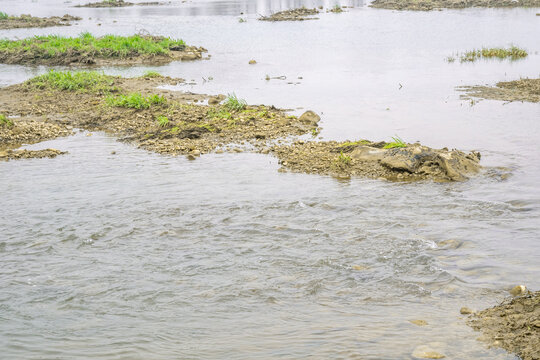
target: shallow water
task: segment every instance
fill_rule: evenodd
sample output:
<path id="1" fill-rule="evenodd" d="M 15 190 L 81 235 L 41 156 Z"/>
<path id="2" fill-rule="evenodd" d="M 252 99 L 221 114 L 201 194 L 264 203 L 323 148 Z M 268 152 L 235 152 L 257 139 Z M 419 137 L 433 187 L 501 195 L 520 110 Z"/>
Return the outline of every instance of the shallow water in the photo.
<path id="1" fill-rule="evenodd" d="M 40 34 L 116 33 L 125 34 L 141 31 L 177 37 L 209 49 L 211 60 L 154 67 L 108 68 L 105 72 L 133 77 L 151 69 L 189 81 L 178 89 L 212 94 L 233 92 L 252 103 L 273 104 L 299 113 L 308 108 L 322 114 L 323 138 L 387 140 L 396 134 L 410 142 L 417 140 L 429 146 L 481 150 L 483 164 L 510 167 L 513 176 L 503 182 L 485 175 L 459 184 L 400 184 L 361 179 L 341 182 L 326 176 L 279 173 L 277 160 L 270 156 L 243 153 L 206 155 L 195 161 L 149 153 L 99 133 L 78 135 L 29 146 L 34 149 L 52 147 L 71 152 L 61 158 L 0 162 L 2 216 L 0 220 L 0 346 L 2 357 L 13 359 L 101 358 L 105 359 L 226 358 L 317 358 L 408 359 L 417 345 L 428 344 L 451 359 L 514 359 L 502 350 L 486 349 L 458 312 L 462 305 L 481 310 L 505 298 L 507 289 L 522 282 L 532 289 L 540 288 L 540 187 L 539 104 L 484 101 L 474 104 L 460 99 L 456 87 L 539 76 L 538 36 L 540 25 L 535 9 L 476 9 L 420 13 L 370 9 L 359 2 L 340 2 L 357 7 L 342 14 L 320 14 L 320 20 L 291 23 L 256 22 L 257 15 L 299 6 L 334 6 L 334 2 L 203 1 L 172 4 L 168 6 L 113 9 L 74 9 L 68 7 L 84 1 L 2 1 L 2 11 L 44 16 L 70 14 L 85 17 L 73 27 L 3 31 L 1 37 L 18 38 Z M 455 52 L 486 46 L 505 46 L 512 43 L 529 50 L 529 58 L 516 62 L 482 61 L 474 64 L 446 63 L 445 58 Z M 0 65 L 0 86 L 18 83 L 47 69 Z M 425 319 L 430 325 L 421 328 L 407 321 Z M 264 80 L 268 76 L 287 76 L 287 80 Z"/>

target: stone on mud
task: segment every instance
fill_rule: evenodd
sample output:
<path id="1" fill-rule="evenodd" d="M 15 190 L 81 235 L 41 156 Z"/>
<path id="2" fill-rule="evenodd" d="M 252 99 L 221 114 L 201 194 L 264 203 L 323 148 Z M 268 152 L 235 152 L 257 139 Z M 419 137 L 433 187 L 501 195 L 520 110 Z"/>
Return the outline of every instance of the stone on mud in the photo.
<path id="1" fill-rule="evenodd" d="M 304 112 L 298 119 L 301 123 L 309 125 L 316 125 L 320 120 L 320 116 L 314 112 L 310 110 Z"/>

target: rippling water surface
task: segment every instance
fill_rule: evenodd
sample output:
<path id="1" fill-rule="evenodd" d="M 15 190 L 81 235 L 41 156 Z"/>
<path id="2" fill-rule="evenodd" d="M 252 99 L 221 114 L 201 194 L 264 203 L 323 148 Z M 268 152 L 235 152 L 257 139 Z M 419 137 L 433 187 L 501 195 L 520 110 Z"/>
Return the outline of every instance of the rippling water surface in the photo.
<path id="1" fill-rule="evenodd" d="M 105 72 L 133 77 L 151 68 L 188 81 L 177 89 L 215 94 L 233 92 L 250 102 L 271 104 L 301 112 L 308 108 L 322 114 L 323 138 L 387 140 L 397 134 L 407 141 L 482 151 L 483 164 L 508 167 L 513 175 L 503 182 L 486 175 L 458 184 L 404 184 L 358 179 L 342 182 L 325 176 L 279 173 L 276 158 L 255 154 L 211 154 L 194 161 L 148 153 L 99 133 L 78 135 L 28 146 L 35 149 L 53 147 L 71 152 L 56 158 L 0 162 L 2 216 L 0 220 L 0 348 L 5 359 L 57 359 L 86 358 L 119 359 L 223 358 L 232 359 L 309 358 L 408 359 L 416 346 L 428 344 L 451 359 L 514 359 L 502 350 L 487 349 L 458 313 L 461 306 L 481 309 L 503 300 L 509 287 L 523 283 L 533 289 L 540 288 L 540 155 L 540 105 L 483 101 L 473 105 L 460 99 L 455 87 L 538 76 L 540 22 L 533 9 L 476 9 L 422 13 L 370 9 L 359 2 L 340 2 L 355 7 L 342 14 L 320 14 L 320 20 L 292 23 L 265 23 L 256 21 L 257 15 L 299 6 L 334 6 L 334 2 L 284 1 L 220 1 L 174 2 L 166 6 L 113 9 L 73 9 L 80 2 L 5 0 L 1 11 L 46 16 L 68 13 L 85 17 L 74 27 L 4 30 L 0 37 L 21 38 L 38 34 L 77 34 L 81 32 L 129 34 L 140 31 L 177 37 L 209 49 L 211 60 L 154 67 L 108 68 Z M 512 43 L 527 49 L 530 57 L 518 62 L 445 63 L 445 58 L 455 52 L 486 46 L 505 46 Z M 20 82 L 47 69 L 0 65 L 0 87 Z M 421 328 L 408 322 L 416 318 L 429 323 Z M 263 80 L 268 76 L 287 76 L 287 80 Z M 247 65 L 253 57 L 259 64 Z"/>

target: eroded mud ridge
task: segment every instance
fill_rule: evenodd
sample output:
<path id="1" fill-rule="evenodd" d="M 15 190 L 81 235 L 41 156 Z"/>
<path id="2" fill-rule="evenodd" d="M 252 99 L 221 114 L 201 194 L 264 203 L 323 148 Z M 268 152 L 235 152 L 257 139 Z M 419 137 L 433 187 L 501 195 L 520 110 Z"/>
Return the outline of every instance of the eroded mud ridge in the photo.
<path id="1" fill-rule="evenodd" d="M 103 0 L 103 1 L 84 4 L 85 5 L 78 5 L 74 7 L 84 7 L 95 8 L 114 7 L 123 7 L 132 6 L 136 4 L 130 2 L 126 2 L 122 0 Z"/>
<path id="2" fill-rule="evenodd" d="M 455 9 L 475 7 L 540 7 L 540 0 L 420 0 L 416 1 L 404 0 L 375 0 L 371 3 L 371 7 L 387 9 L 400 10 L 427 11 L 437 9 Z"/>
<path id="3" fill-rule="evenodd" d="M 109 35 L 97 38 L 87 32 L 76 38 L 59 38 L 55 36 L 42 36 L 21 40 L 0 40 L 0 63 L 13 64 L 54 65 L 88 65 L 93 66 L 116 65 L 153 64 L 162 64 L 174 61 L 184 61 L 202 59 L 202 54 L 208 50 L 201 47 L 189 46 L 182 41 L 159 36 L 150 36 L 138 35 L 123 37 Z"/>
<path id="4" fill-rule="evenodd" d="M 476 86 L 462 87 L 459 89 L 467 93 L 461 97 L 467 99 L 473 97 L 478 98 L 508 101 L 517 101 L 540 102 L 540 78 L 536 79 L 522 79 L 513 81 L 497 83 L 495 87 L 483 86 Z"/>
<path id="5" fill-rule="evenodd" d="M 299 21 L 319 19 L 312 16 L 319 14 L 319 10 L 315 9 L 301 8 L 294 9 L 278 12 L 273 14 L 269 16 L 264 16 L 258 19 L 264 21 Z"/>
<path id="6" fill-rule="evenodd" d="M 540 359 L 540 290 L 523 296 L 513 298 L 504 302 L 500 305 L 478 312 L 468 321 L 469 325 L 475 329 L 483 332 L 482 340 L 484 340 L 492 346 L 499 347 L 515 354 L 524 360 Z"/>
<path id="7" fill-rule="evenodd" d="M 428 179 L 438 181 L 461 181 L 479 172 L 480 168 L 479 162 L 481 154 L 474 152 L 467 154 L 457 150 L 438 150 L 417 144 L 409 144 L 399 148 L 384 148 L 390 145 L 384 142 L 375 143 L 365 140 L 354 142 L 306 142 L 300 141 L 288 146 L 277 146 L 272 149 L 279 159 L 283 168 L 295 172 L 323 174 L 346 178 L 353 176 L 360 176 L 372 178 L 381 178 L 389 180 L 412 181 Z"/>
<path id="8" fill-rule="evenodd" d="M 30 15 L 11 16 L 6 19 L 0 19 L 0 29 L 30 28 L 35 27 L 70 26 L 71 22 L 81 20 L 81 18 L 73 16 L 67 14 L 59 18 L 57 16 L 42 18 L 38 17 L 34 17 Z"/>
<path id="9" fill-rule="evenodd" d="M 42 158 L 54 158 L 59 155 L 63 155 L 69 152 L 52 149 L 48 149 L 38 150 L 25 150 L 27 149 L 19 150 L 10 150 L 0 151 L 0 160 L 17 160 L 21 159 Z"/>

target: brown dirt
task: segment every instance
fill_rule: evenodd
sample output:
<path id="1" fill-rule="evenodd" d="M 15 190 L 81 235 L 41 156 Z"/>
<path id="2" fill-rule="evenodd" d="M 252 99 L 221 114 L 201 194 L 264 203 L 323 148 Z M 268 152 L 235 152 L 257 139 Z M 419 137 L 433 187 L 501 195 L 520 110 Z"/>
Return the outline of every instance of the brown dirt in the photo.
<path id="1" fill-rule="evenodd" d="M 393 181 L 407 181 L 432 180 L 440 182 L 465 180 L 470 176 L 479 172 L 481 168 L 479 164 L 480 154 L 475 152 L 468 154 L 455 150 L 450 151 L 446 149 L 438 150 L 415 144 L 408 144 L 406 148 L 383 149 L 386 143 L 382 142 L 377 143 L 364 140 L 355 143 L 347 142 L 306 142 L 300 141 L 288 146 L 275 146 L 272 150 L 278 157 L 283 170 L 298 172 L 330 175 L 340 178 L 348 178 L 352 176 L 359 176 L 378 179 L 380 178 Z"/>
<path id="2" fill-rule="evenodd" d="M 510 299 L 497 306 L 476 313 L 469 319 L 468 324 L 476 330 L 482 331 L 483 335 L 480 339 L 495 347 L 499 347 L 517 355 L 524 360 L 536 360 L 540 359 L 540 291 L 538 291 Z"/>
<path id="3" fill-rule="evenodd" d="M 82 19 L 79 17 L 71 16 L 67 14 L 61 17 L 48 17 L 46 18 L 34 17 L 30 15 L 12 16 L 7 19 L 0 19 L 0 29 L 30 28 L 37 27 L 67 26 L 71 25 L 71 22 L 76 21 Z"/>
<path id="4" fill-rule="evenodd" d="M 273 21 L 271 22 L 280 21 L 299 21 L 319 19 L 311 16 L 319 14 L 319 12 L 317 9 L 299 8 L 298 9 L 294 9 L 278 12 L 273 14 L 269 16 L 264 16 L 259 18 L 258 20 L 265 21 Z"/>
<path id="5" fill-rule="evenodd" d="M 11 64 L 61 66 L 77 65 L 78 66 L 95 66 L 118 65 L 152 64 L 156 65 L 168 63 L 174 61 L 186 61 L 202 59 L 202 54 L 208 51 L 202 47 L 188 46 L 177 49 L 170 49 L 167 54 L 159 55 L 154 55 L 140 54 L 135 51 L 131 54 L 125 57 L 111 57 L 107 54 L 101 54 L 97 52 L 81 52 L 73 49 L 69 49 L 64 53 L 59 53 L 52 56 L 45 51 L 38 48 L 29 49 L 22 49 L 18 51 L 0 52 L 0 63 Z M 153 37 L 157 41 L 160 37 Z"/>
<path id="6" fill-rule="evenodd" d="M 52 139 L 63 136 L 67 136 L 72 134 L 72 128 L 62 124 L 58 121 L 60 119 L 50 120 L 45 117 L 29 116 L 18 118 L 10 118 L 14 125 L 10 126 L 4 124 L 0 125 L 0 148 L 5 147 L 17 147 L 23 144 L 30 144 Z"/>
<path id="7" fill-rule="evenodd" d="M 53 158 L 59 155 L 63 155 L 68 153 L 68 152 L 55 149 L 46 149 L 42 150 L 12 150 L 0 151 L 0 161 L 25 159 L 36 158 Z"/>
<path id="8" fill-rule="evenodd" d="M 375 0 L 369 6 L 376 8 L 399 10 L 428 11 L 436 9 L 455 9 L 475 7 L 483 7 L 487 8 L 502 7 L 540 7 L 540 0 L 456 0 Z"/>
<path id="9" fill-rule="evenodd" d="M 496 84 L 496 87 L 480 86 L 475 86 L 461 87 L 458 89 L 467 93 L 461 97 L 465 99 L 478 98 L 508 101 L 517 101 L 540 102 L 540 78 L 536 79 L 522 79 L 514 81 L 504 82 L 500 82 Z"/>

